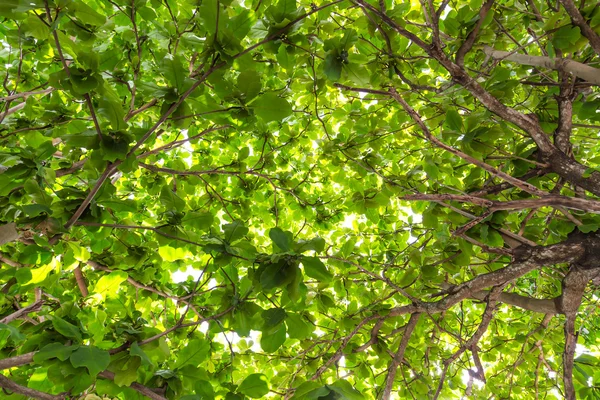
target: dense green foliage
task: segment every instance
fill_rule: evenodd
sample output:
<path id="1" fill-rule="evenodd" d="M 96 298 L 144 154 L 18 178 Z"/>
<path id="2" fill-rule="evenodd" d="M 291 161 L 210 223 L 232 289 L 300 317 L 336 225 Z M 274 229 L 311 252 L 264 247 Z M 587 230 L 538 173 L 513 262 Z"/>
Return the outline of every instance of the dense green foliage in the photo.
<path id="1" fill-rule="evenodd" d="M 0 112 L 0 380 L 3 399 L 43 398 L 198 399 L 290 398 L 299 399 L 457 399 L 467 395 L 477 399 L 594 398 L 600 397 L 599 319 L 593 269 L 600 208 L 599 96 L 600 7 L 593 2 L 521 0 L 337 1 L 326 3 L 286 0 L 0 0 L 0 59 L 5 67 Z M 534 56 L 528 63 L 511 56 Z"/>

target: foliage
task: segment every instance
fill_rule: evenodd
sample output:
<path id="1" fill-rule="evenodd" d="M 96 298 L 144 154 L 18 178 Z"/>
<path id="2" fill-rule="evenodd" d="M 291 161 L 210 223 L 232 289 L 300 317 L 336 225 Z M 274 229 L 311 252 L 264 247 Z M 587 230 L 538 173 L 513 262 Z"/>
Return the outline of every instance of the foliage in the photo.
<path id="1" fill-rule="evenodd" d="M 561 0 L 560 6 L 539 0 L 399 1 L 334 0 L 317 4 L 301 0 L 3 0 L 0 4 L 0 59 L 6 68 L 0 112 L 0 383 L 4 398 L 226 399 L 265 398 L 307 399 L 420 398 L 597 398 L 600 392 L 596 275 L 599 271 L 600 173 L 598 168 L 600 11 L 596 4 Z"/>

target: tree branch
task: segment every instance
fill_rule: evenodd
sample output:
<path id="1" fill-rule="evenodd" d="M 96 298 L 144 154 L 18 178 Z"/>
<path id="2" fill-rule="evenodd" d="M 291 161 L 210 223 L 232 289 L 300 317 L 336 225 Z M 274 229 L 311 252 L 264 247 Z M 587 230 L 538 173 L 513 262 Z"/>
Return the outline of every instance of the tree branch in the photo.
<path id="1" fill-rule="evenodd" d="M 17 93 L 9 96 L 4 97 L 0 97 L 0 102 L 4 102 L 11 101 L 16 99 L 23 98 L 25 99 L 29 97 L 29 96 L 42 94 L 45 95 L 55 90 L 54 88 L 50 87 L 48 88 L 43 90 L 37 91 L 33 91 Z"/>
<path id="2" fill-rule="evenodd" d="M 575 198 L 558 195 L 547 195 L 539 199 L 529 199 L 510 201 L 494 201 L 470 195 L 438 194 L 414 194 L 402 196 L 401 199 L 408 200 L 454 201 L 474 204 L 486 208 L 492 212 L 502 210 L 517 210 L 542 207 L 546 206 L 555 207 L 562 207 L 581 210 L 587 212 L 600 214 L 600 202 L 581 198 Z"/>
<path id="3" fill-rule="evenodd" d="M 464 58 L 471 49 L 475 41 L 483 23 L 487 15 L 491 9 L 494 2 L 494 0 L 487 0 L 481 7 L 479 14 L 479 18 L 475 26 L 471 31 L 461 46 L 458 50 L 455 57 L 455 63 L 463 68 L 464 64 Z"/>
<path id="4" fill-rule="evenodd" d="M 33 362 L 33 357 L 36 352 L 31 352 L 21 355 L 15 356 L 10 358 L 0 359 L 0 370 L 2 370 L 20 366 L 29 364 Z"/>
<path id="5" fill-rule="evenodd" d="M 578 239 L 576 240 L 568 240 L 554 245 L 533 247 L 521 246 L 514 249 L 514 261 L 506 267 L 492 272 L 480 275 L 466 282 L 455 286 L 447 296 L 441 300 L 428 303 L 420 302 L 392 309 L 388 315 L 394 316 L 417 312 L 436 313 L 444 311 L 466 298 L 483 289 L 504 284 L 543 266 L 564 263 L 573 263 L 579 260 L 585 260 L 586 255 L 586 240 Z M 600 242 L 600 238 L 594 236 L 592 240 L 594 244 Z"/>
<path id="6" fill-rule="evenodd" d="M 18 394 L 32 398 L 43 400 L 64 400 L 67 396 L 63 394 L 58 395 L 54 395 L 44 392 L 43 392 L 20 385 L 0 374 L 0 387 Z"/>
<path id="7" fill-rule="evenodd" d="M 418 113 L 400 96 L 394 88 L 391 88 L 389 92 L 392 97 L 397 101 L 421 129 L 427 139 L 437 146 L 463 159 L 468 162 L 477 166 L 485 170 L 495 176 L 499 177 L 526 192 L 539 196 L 544 196 L 546 193 L 533 185 L 513 177 L 493 167 L 486 163 L 466 154 L 461 151 L 447 145 L 442 142 L 434 136 L 425 124 Z"/>
<path id="8" fill-rule="evenodd" d="M 590 26 L 585 20 L 575 4 L 572 0 L 559 0 L 569 15 L 573 24 L 574 25 L 580 28 L 581 32 L 589 41 L 590 45 L 600 57 L 600 37 Z"/>
<path id="9" fill-rule="evenodd" d="M 483 51 L 487 55 L 497 60 L 502 60 L 511 61 L 523 65 L 527 65 L 546 68 L 554 70 L 563 70 L 568 72 L 596 85 L 600 85 L 600 70 L 578 62 L 568 59 L 546 57 L 544 56 L 536 56 L 526 55 L 493 49 L 489 46 L 485 46 Z"/>
<path id="10" fill-rule="evenodd" d="M 129 385 L 130 388 L 147 397 L 153 400 L 169 400 L 161 395 L 160 395 L 149 388 L 136 382 L 134 382 Z M 106 370 L 99 373 L 98 376 L 102 378 L 114 381 L 116 375 L 110 371 Z"/>
<path id="11" fill-rule="evenodd" d="M 400 34 L 411 40 L 425 51 L 431 57 L 437 60 L 450 74 L 454 80 L 466 89 L 490 111 L 518 127 L 529 134 L 536 144 L 545 158 L 551 161 L 551 169 L 570 182 L 600 196 L 600 172 L 594 172 L 588 176 L 588 168 L 576 161 L 566 156 L 554 146 L 536 119 L 503 104 L 486 90 L 460 66 L 454 63 L 444 54 L 443 50 L 430 45 L 426 43 L 405 29 L 379 10 L 362 0 L 356 0 L 359 5 L 370 10 Z M 573 61 L 567 60 L 567 64 L 573 65 Z M 596 72 L 594 76 L 600 79 L 600 75 Z"/>
<path id="12" fill-rule="evenodd" d="M 0 319 L 0 323 L 7 324 L 12 321 L 20 318 L 30 313 L 39 311 L 41 308 L 44 302 L 43 300 L 39 300 L 25 307 L 24 307 L 5 317 Z"/>
<path id="13" fill-rule="evenodd" d="M 421 314 L 419 313 L 413 313 L 410 317 L 408 324 L 407 324 L 402 338 L 397 351 L 388 368 L 388 373 L 386 378 L 386 382 L 382 398 L 384 400 L 389 400 L 392 392 L 394 381 L 398 366 L 403 362 L 405 352 L 412 334 Z"/>
<path id="14" fill-rule="evenodd" d="M 505 304 L 511 305 L 530 311 L 540 313 L 553 315 L 562 313 L 558 304 L 560 298 L 548 299 L 538 299 L 520 295 L 516 293 L 511 293 L 503 292 L 499 294 L 498 301 Z M 490 292 L 489 290 L 482 290 L 471 294 L 468 298 L 484 301 L 489 296 Z M 440 285 L 445 291 L 452 290 L 453 285 L 443 283 Z"/>

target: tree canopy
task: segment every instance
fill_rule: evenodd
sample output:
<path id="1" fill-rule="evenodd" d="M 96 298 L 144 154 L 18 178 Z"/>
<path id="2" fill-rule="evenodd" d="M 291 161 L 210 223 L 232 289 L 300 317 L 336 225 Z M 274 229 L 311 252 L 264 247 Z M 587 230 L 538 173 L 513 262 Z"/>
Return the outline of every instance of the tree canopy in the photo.
<path id="1" fill-rule="evenodd" d="M 4 67 L 0 105 L 0 384 L 3 399 L 242 399 L 251 398 L 317 399 L 594 399 L 600 397 L 600 318 L 598 311 L 600 260 L 600 112 L 600 8 L 595 1 L 487 0 L 336 0 L 316 3 L 300 0 L 5 0 L 0 2 L 0 59 Z"/>

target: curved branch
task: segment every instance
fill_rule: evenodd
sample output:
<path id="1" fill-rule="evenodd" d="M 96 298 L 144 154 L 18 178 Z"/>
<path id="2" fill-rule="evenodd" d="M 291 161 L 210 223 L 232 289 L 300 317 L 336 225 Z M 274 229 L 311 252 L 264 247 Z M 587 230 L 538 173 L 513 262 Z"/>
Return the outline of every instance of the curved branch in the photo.
<path id="1" fill-rule="evenodd" d="M 6 324 L 10 322 L 28 314 L 28 313 L 35 312 L 40 310 L 44 302 L 42 299 L 33 303 L 28 306 L 24 307 L 5 317 L 0 319 L 0 323 Z"/>
<path id="2" fill-rule="evenodd" d="M 590 26 L 585 20 L 573 1 L 574 0 L 559 0 L 569 15 L 573 24 L 574 25 L 579 27 L 582 33 L 589 41 L 590 45 L 599 56 L 600 54 L 600 37 Z"/>
<path id="3" fill-rule="evenodd" d="M 487 0 L 481 7 L 479 14 L 479 19 L 473 29 L 469 34 L 461 46 L 458 50 L 455 57 L 455 61 L 460 67 L 464 66 L 464 58 L 471 49 L 475 41 L 483 23 L 487 15 L 491 9 L 494 2 L 494 0 Z"/>
<path id="4" fill-rule="evenodd" d="M 129 387 L 134 390 L 143 395 L 153 400 L 168 400 L 167 398 L 155 392 L 151 389 L 147 387 L 136 382 L 132 382 Z M 114 381 L 115 375 L 114 373 L 106 370 L 99 373 L 98 376 L 102 378 L 107 379 Z"/>
<path id="5" fill-rule="evenodd" d="M 506 267 L 492 272 L 480 275 L 468 281 L 454 287 L 447 296 L 438 301 L 429 303 L 421 302 L 395 308 L 390 311 L 389 316 L 395 316 L 418 312 L 436 313 L 444 311 L 463 300 L 486 288 L 500 285 L 513 280 L 543 266 L 564 263 L 573 263 L 586 260 L 586 250 L 585 239 L 571 240 L 548 246 L 539 246 L 535 247 L 521 246 L 514 249 L 514 261 Z M 594 235 L 594 242 L 599 241 L 598 237 Z"/>
<path id="6" fill-rule="evenodd" d="M 403 362 L 404 355 L 413 331 L 418 321 L 421 314 L 419 313 L 413 313 L 410 317 L 408 324 L 407 324 L 402 338 L 397 351 L 388 369 L 388 373 L 386 378 L 386 382 L 382 398 L 384 400 L 389 400 L 391 395 L 394 381 L 398 366 Z"/>
<path id="7" fill-rule="evenodd" d="M 20 385 L 0 374 L 0 387 L 18 394 L 32 398 L 43 400 L 64 400 L 67 396 L 63 394 L 58 395 L 54 395 L 44 392 L 43 392 Z"/>

